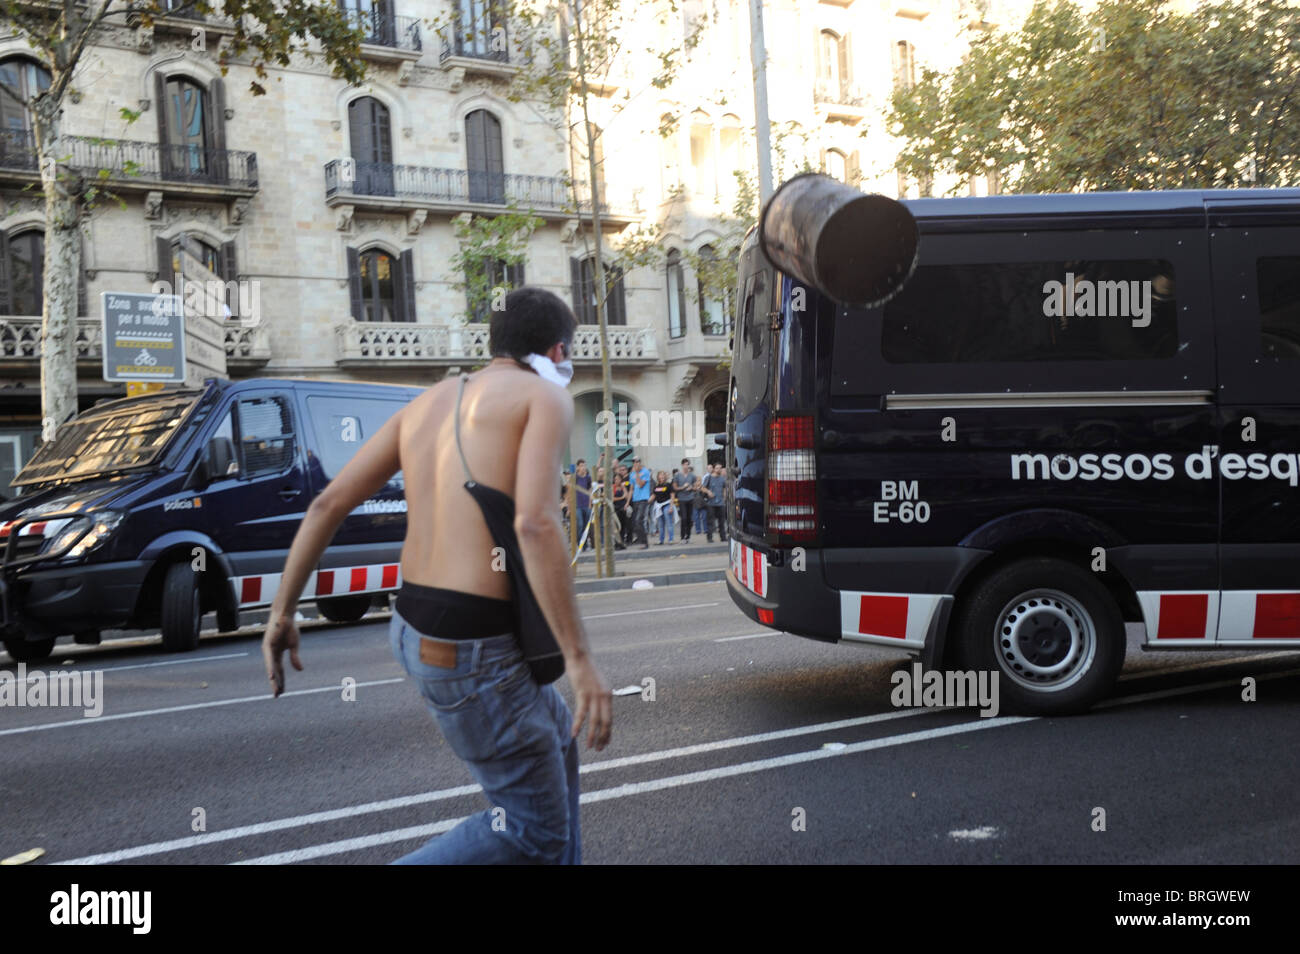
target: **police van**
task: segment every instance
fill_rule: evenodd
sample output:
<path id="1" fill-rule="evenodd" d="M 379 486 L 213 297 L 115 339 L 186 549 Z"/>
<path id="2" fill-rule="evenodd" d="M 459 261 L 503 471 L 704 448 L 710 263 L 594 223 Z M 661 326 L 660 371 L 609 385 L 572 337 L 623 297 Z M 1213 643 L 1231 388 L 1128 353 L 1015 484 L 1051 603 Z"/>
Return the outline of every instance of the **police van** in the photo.
<path id="1" fill-rule="evenodd" d="M 1145 624 L 1145 650 L 1300 648 L 1300 189 L 1049 195 L 913 200 L 861 211 L 863 195 L 815 177 L 797 177 L 778 190 L 742 247 L 728 425 L 730 593 L 737 606 L 760 624 L 814 639 L 899 648 L 930 667 L 997 672 L 1004 703 L 1033 714 L 1084 710 L 1111 689 L 1125 659 L 1125 623 Z M 866 274 L 875 291 L 852 288 Z"/>
<path id="2" fill-rule="evenodd" d="M 213 611 L 219 630 L 236 629 L 240 612 L 271 604 L 290 545 L 308 505 L 371 435 L 421 391 L 408 387 L 319 381 L 256 379 L 234 382 L 210 379 L 201 388 L 173 390 L 101 404 L 65 424 L 53 442 L 42 445 L 14 481 L 22 495 L 0 507 L 0 623 L 4 647 L 16 661 L 36 661 L 49 655 L 60 636 L 97 644 L 104 629 L 159 628 L 165 648 L 179 652 L 197 647 L 202 617 Z M 346 518 L 303 593 L 328 620 L 351 621 L 363 616 L 377 595 L 397 590 L 406 508 L 400 474 Z"/>

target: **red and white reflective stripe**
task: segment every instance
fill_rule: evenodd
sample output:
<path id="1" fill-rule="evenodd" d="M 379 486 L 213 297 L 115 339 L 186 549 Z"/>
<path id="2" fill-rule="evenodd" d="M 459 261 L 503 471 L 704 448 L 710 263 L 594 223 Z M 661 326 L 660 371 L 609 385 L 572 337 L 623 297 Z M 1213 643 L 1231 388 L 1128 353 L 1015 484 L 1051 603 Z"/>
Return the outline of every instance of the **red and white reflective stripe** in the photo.
<path id="1" fill-rule="evenodd" d="M 64 525 L 68 523 L 70 518 L 51 521 L 35 521 L 24 526 L 18 531 L 18 536 L 37 536 L 52 535 L 58 532 Z M 0 539 L 8 537 L 13 526 L 17 521 L 10 520 L 0 525 Z"/>
<path id="2" fill-rule="evenodd" d="M 1218 591 L 1177 591 L 1173 592 L 1139 591 L 1137 595 L 1146 623 L 1148 640 L 1161 642 L 1182 641 L 1199 644 L 1214 640 L 1217 632 L 1219 595 Z"/>
<path id="3" fill-rule="evenodd" d="M 1218 640 L 1300 640 L 1300 591 L 1224 591 L 1222 594 Z"/>
<path id="4" fill-rule="evenodd" d="M 768 571 L 766 555 L 737 541 L 732 539 L 730 549 L 730 567 L 737 580 L 749 590 L 761 597 L 766 597 L 768 585 Z"/>
<path id="5" fill-rule="evenodd" d="M 886 645 L 902 645 L 918 648 L 923 646 L 934 614 L 946 596 L 939 594 L 906 594 L 851 591 L 841 591 L 841 633 L 843 638 Z"/>
<path id="6" fill-rule="evenodd" d="M 303 600 L 322 597 L 391 591 L 399 588 L 401 583 L 399 564 L 371 565 L 317 570 L 309 578 L 303 592 Z M 281 574 L 262 574 L 234 578 L 234 584 L 240 606 L 266 605 L 273 600 L 281 579 Z"/>

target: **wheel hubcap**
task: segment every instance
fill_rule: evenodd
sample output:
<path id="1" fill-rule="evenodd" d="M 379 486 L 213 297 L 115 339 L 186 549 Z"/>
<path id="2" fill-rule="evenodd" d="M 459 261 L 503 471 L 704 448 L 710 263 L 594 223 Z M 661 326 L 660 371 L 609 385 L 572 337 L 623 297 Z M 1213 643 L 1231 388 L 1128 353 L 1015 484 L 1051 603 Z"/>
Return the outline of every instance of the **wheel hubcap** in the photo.
<path id="1" fill-rule="evenodd" d="M 1095 655 L 1097 641 L 1095 624 L 1090 615 L 1076 599 L 1060 591 L 1049 589 L 1038 589 L 1022 594 L 1008 603 L 1001 612 L 994 636 L 997 654 L 1003 674 L 1022 686 L 1039 691 L 1056 691 L 1073 684 L 1087 671 Z"/>

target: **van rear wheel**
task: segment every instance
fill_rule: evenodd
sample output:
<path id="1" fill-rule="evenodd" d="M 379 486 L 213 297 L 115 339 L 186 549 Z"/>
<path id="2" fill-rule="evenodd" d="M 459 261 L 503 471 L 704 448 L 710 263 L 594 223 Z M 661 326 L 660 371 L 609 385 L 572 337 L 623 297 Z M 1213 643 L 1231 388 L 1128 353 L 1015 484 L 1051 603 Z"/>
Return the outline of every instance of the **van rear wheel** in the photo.
<path id="1" fill-rule="evenodd" d="M 199 645 L 201 616 L 200 590 L 198 575 L 189 562 L 181 561 L 168 566 L 162 589 L 160 624 L 163 646 L 169 652 L 185 652 L 194 650 Z"/>
<path id="2" fill-rule="evenodd" d="M 997 672 L 1003 707 L 1040 716 L 1084 712 L 1113 686 L 1122 667 L 1126 647 L 1125 626 L 1119 607 L 1105 586 L 1091 573 L 1068 561 L 1052 558 L 1019 559 L 992 574 L 961 602 L 955 621 L 957 638 L 956 654 L 957 668 Z"/>
<path id="3" fill-rule="evenodd" d="M 3 646 L 13 660 L 20 663 L 34 662 L 46 659 L 50 656 L 57 640 L 53 637 L 36 640 L 30 640 L 19 637 L 3 640 Z"/>
<path id="4" fill-rule="evenodd" d="M 323 617 L 333 622 L 349 623 L 360 620 L 370 608 L 374 598 L 373 594 L 360 594 L 347 596 L 317 599 L 317 607 Z"/>

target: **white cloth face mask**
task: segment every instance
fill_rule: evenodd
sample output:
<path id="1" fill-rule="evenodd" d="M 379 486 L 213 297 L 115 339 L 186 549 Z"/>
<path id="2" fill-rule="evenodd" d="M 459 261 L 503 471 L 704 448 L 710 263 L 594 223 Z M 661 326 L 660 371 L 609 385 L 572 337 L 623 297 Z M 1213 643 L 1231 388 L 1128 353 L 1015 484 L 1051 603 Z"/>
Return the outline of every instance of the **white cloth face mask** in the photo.
<path id="1" fill-rule="evenodd" d="M 573 367 L 571 359 L 556 363 L 552 362 L 549 358 L 543 355 L 533 353 L 526 356 L 525 360 L 542 378 L 562 387 L 567 387 L 573 376 Z"/>

